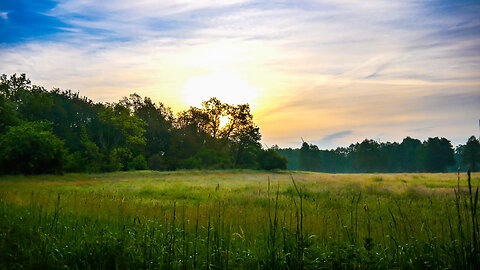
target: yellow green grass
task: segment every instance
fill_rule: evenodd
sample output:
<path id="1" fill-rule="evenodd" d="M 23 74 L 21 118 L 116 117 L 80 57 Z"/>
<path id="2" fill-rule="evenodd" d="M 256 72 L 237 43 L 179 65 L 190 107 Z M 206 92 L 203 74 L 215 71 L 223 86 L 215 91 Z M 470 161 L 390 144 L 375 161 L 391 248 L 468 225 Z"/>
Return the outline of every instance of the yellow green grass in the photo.
<path id="1" fill-rule="evenodd" d="M 141 171 L 104 174 L 79 174 L 28 176 L 8 176 L 0 178 L 0 222 L 1 230 L 0 263 L 3 268 L 170 268 L 174 269 L 203 268 L 285 269 L 346 268 L 472 268 L 478 261 L 478 246 L 476 216 L 475 189 L 480 181 L 480 174 L 472 174 L 471 183 L 473 191 L 469 192 L 466 174 L 461 174 L 459 190 L 456 174 L 330 174 L 303 172 L 232 171 L 189 171 L 167 172 Z"/>

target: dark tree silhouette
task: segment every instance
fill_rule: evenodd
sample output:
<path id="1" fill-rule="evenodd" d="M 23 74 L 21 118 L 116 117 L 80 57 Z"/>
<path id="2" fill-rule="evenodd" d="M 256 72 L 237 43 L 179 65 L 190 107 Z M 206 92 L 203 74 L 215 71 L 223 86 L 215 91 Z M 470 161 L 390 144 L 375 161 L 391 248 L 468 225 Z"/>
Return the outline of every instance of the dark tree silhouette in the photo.
<path id="1" fill-rule="evenodd" d="M 356 164 L 359 169 L 363 172 L 374 172 L 385 171 L 386 165 L 386 157 L 380 150 L 380 146 L 376 141 L 372 140 L 365 139 L 358 147 L 356 154 Z"/>
<path id="2" fill-rule="evenodd" d="M 303 142 L 301 149 L 300 147 L 299 165 L 301 170 L 314 171 L 316 171 L 320 169 L 321 162 L 320 157 L 320 152 L 317 146 L 312 144 L 308 144 L 307 142 Z"/>
<path id="3" fill-rule="evenodd" d="M 419 166 L 419 162 L 418 157 L 420 153 L 422 144 L 420 140 L 411 138 L 412 137 L 405 137 L 400 145 L 400 154 L 401 156 L 399 161 L 401 165 L 400 171 L 407 172 L 414 172 L 418 171 Z"/>
<path id="4" fill-rule="evenodd" d="M 430 138 L 424 143 L 423 150 L 423 159 L 424 169 L 429 172 L 446 172 L 448 166 L 455 165 L 454 152 L 453 147 L 448 139 L 435 137 L 434 138 Z"/>
<path id="5" fill-rule="evenodd" d="M 478 165 L 480 162 L 480 143 L 478 139 L 474 136 L 471 136 L 468 140 L 465 146 L 463 147 L 461 157 L 462 155 L 462 163 L 465 165 L 470 167 L 471 171 L 475 172 L 478 171 Z"/>
<path id="6" fill-rule="evenodd" d="M 261 169 L 267 170 L 278 169 L 286 169 L 288 161 L 286 157 L 279 155 L 276 149 L 272 148 L 271 149 L 263 150 L 257 155 L 259 167 Z"/>

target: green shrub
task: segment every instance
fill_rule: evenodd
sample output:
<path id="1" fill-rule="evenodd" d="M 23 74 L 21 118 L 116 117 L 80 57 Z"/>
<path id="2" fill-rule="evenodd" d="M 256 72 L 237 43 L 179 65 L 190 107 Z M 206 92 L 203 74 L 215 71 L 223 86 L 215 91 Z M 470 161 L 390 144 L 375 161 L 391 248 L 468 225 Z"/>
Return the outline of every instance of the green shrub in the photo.
<path id="1" fill-rule="evenodd" d="M 149 169 L 154 170 L 164 170 L 165 168 L 164 160 L 163 159 L 162 155 L 158 154 L 152 154 L 148 159 L 148 160 L 147 164 Z"/>
<path id="2" fill-rule="evenodd" d="M 181 168 L 190 169 L 224 169 L 233 167 L 233 163 L 229 157 L 228 153 L 221 151 L 204 147 L 202 147 L 195 155 L 182 161 L 180 165 Z"/>
<path id="3" fill-rule="evenodd" d="M 92 173 L 101 171 L 102 157 L 99 150 L 98 146 L 94 143 L 90 141 L 86 141 L 83 146 L 85 151 L 77 151 L 67 156 L 66 161 L 65 170 L 71 172 L 87 172 Z"/>
<path id="4" fill-rule="evenodd" d="M 62 173 L 65 161 L 66 151 L 64 148 L 64 142 L 54 135 L 52 132 L 51 124 L 46 122 L 26 122 L 18 126 L 9 127 L 8 131 L 4 135 L 0 137 L 0 172 L 7 174 L 15 174 L 19 173 L 30 174 L 53 173 Z"/>
<path id="5" fill-rule="evenodd" d="M 260 169 L 268 170 L 279 169 L 286 169 L 288 161 L 286 157 L 284 156 L 279 155 L 277 151 L 273 149 L 269 149 L 267 150 L 263 150 L 258 154 L 257 159 L 258 164 Z"/>
<path id="6" fill-rule="evenodd" d="M 183 169 L 200 169 L 202 166 L 201 162 L 198 158 L 194 157 L 190 157 L 190 158 L 185 159 L 182 161 L 180 163 L 179 167 Z"/>
<path id="7" fill-rule="evenodd" d="M 81 151 L 76 151 L 73 153 L 69 154 L 66 156 L 65 165 L 65 170 L 69 172 L 83 172 L 85 169 L 85 165 L 86 161 L 84 156 L 83 156 Z"/>
<path id="8" fill-rule="evenodd" d="M 147 161 L 143 155 L 139 155 L 134 158 L 128 163 L 128 169 L 131 170 L 146 170 L 148 166 L 147 165 Z"/>
<path id="9" fill-rule="evenodd" d="M 117 171 L 121 170 L 125 171 L 130 169 L 129 166 L 130 162 L 132 161 L 133 155 L 130 149 L 126 148 L 116 148 L 111 151 L 108 157 L 109 157 L 103 169 L 105 171 Z"/>

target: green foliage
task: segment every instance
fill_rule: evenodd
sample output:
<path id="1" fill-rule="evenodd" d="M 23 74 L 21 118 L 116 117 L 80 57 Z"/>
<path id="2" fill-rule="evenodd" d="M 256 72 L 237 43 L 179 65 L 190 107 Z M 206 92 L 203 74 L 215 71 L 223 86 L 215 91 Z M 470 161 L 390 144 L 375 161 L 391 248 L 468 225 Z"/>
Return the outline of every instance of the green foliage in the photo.
<path id="1" fill-rule="evenodd" d="M 420 140 L 411 138 L 412 137 L 405 137 L 400 145 L 400 150 L 399 152 L 401 156 L 400 159 L 401 168 L 400 166 L 401 171 L 408 172 L 418 172 L 421 165 L 420 160 L 417 158 L 420 154 L 422 143 Z M 395 162 L 395 158 L 389 159 L 393 162 Z"/>
<path id="2" fill-rule="evenodd" d="M 131 170 L 145 170 L 148 168 L 147 161 L 143 155 L 139 155 L 134 158 L 128 163 L 128 169 Z"/>
<path id="3" fill-rule="evenodd" d="M 288 158 L 289 162 L 287 168 L 291 170 L 303 170 L 341 173 L 376 172 L 443 172 L 448 170 L 452 171 L 452 165 L 460 165 L 462 152 L 465 147 L 463 144 L 459 146 L 455 155 L 450 141 L 444 138 L 431 138 L 423 143 L 419 140 L 407 137 L 400 143 L 393 143 L 389 142 L 379 143 L 373 140 L 366 139 L 360 143 L 352 144 L 348 147 L 340 147 L 330 150 L 319 150 L 317 146 L 303 143 L 301 149 L 278 149 L 279 154 Z"/>
<path id="4" fill-rule="evenodd" d="M 478 166 L 480 163 L 480 143 L 478 139 L 473 136 L 471 136 L 462 150 L 462 163 L 465 165 L 470 167 L 471 171 L 475 172 L 478 171 Z"/>
<path id="5" fill-rule="evenodd" d="M 16 125 L 22 121 L 52 121 L 52 133 L 66 142 L 67 153 L 65 170 L 75 172 L 91 172 L 125 170 L 136 168 L 145 168 L 142 155 L 152 169 L 173 170 L 181 167 L 204 168 L 256 168 L 256 156 L 260 149 L 260 133 L 254 122 L 248 104 L 234 106 L 222 103 L 216 98 L 203 102 L 201 109 L 193 107 L 175 116 L 172 111 L 161 103 L 157 104 L 147 97 L 143 98 L 136 94 L 125 97 L 115 103 L 95 103 L 77 93 L 57 89 L 49 90 L 32 84 L 24 73 L 19 76 L 15 74 L 9 77 L 2 75 L 0 83 L 0 133 L 5 132 L 8 126 Z M 229 119 L 225 125 L 220 127 L 220 120 L 223 116 Z"/>
<path id="6" fill-rule="evenodd" d="M 180 157 L 191 157 L 200 151 L 200 148 L 205 147 L 216 150 L 229 152 L 235 167 L 242 168 L 254 168 L 257 166 L 256 161 L 256 156 L 261 148 L 260 142 L 261 137 L 259 129 L 253 122 L 253 116 L 250 112 L 250 108 L 248 104 L 242 104 L 235 106 L 221 103 L 217 98 L 213 98 L 202 103 L 202 108 L 198 108 L 192 107 L 188 110 L 179 114 L 177 121 L 177 125 L 179 129 L 177 135 L 180 139 L 180 142 L 176 148 L 180 148 Z M 228 120 L 223 128 L 220 124 L 220 119 L 225 116 Z M 197 162 L 190 160 L 186 162 L 192 166 Z M 229 165 L 225 164 L 220 166 Z"/>
<path id="7" fill-rule="evenodd" d="M 122 147 L 111 150 L 109 166 L 107 170 L 111 171 L 122 170 L 129 170 L 129 164 L 133 159 L 133 155 L 132 151 L 128 148 Z"/>
<path id="8" fill-rule="evenodd" d="M 23 173 L 24 174 L 51 173 L 62 173 L 65 159 L 65 154 L 64 143 L 51 132 L 51 123 L 41 122 L 43 123 L 25 122 L 18 126 L 13 126 L 8 128 L 7 132 L 0 137 L 0 172 L 7 174 Z"/>
<path id="9" fill-rule="evenodd" d="M 98 116 L 102 125 L 100 130 L 101 134 L 99 137 L 104 148 L 110 150 L 122 146 L 128 149 L 132 152 L 139 152 L 146 144 L 146 140 L 143 135 L 145 131 L 144 127 L 146 126 L 145 122 L 137 117 L 131 114 L 128 108 L 119 104 L 113 104 L 104 107 L 99 113 Z"/>
<path id="10" fill-rule="evenodd" d="M 0 91 L 0 134 L 4 133 L 6 130 L 8 126 L 15 125 L 19 122 L 19 120 L 14 109 L 14 104 L 6 98 L 4 94 Z"/>
<path id="11" fill-rule="evenodd" d="M 147 167 L 152 170 L 165 170 L 166 168 L 165 164 L 164 159 L 161 154 L 153 154 L 148 158 Z"/>
<path id="12" fill-rule="evenodd" d="M 80 149 L 71 154 L 67 155 L 66 170 L 72 172 L 90 172 L 88 173 L 100 172 L 102 168 L 101 166 L 103 158 L 102 154 L 100 153 L 99 148 L 96 144 L 89 140 L 85 127 L 82 127 L 80 135 Z"/>
<path id="13" fill-rule="evenodd" d="M 205 148 L 207 147 L 202 147 L 195 155 L 191 157 L 184 160 L 180 166 L 187 169 L 221 169 L 232 168 L 233 164 L 230 158 L 226 152 Z"/>
<path id="14" fill-rule="evenodd" d="M 446 172 L 448 166 L 451 166 L 455 164 L 454 153 L 453 147 L 448 139 L 442 138 L 434 137 L 436 138 L 430 138 L 424 143 L 423 148 L 424 167 L 426 171 L 431 172 Z"/>
<path id="15" fill-rule="evenodd" d="M 52 133 L 65 142 L 64 146 L 68 152 L 66 159 L 65 170 L 75 172 L 102 172 L 131 169 L 130 162 L 139 155 L 145 156 L 149 168 L 159 170 L 175 170 L 179 168 L 250 168 L 269 167 L 261 162 L 263 154 L 260 143 L 261 137 L 259 128 L 255 124 L 248 104 L 232 105 L 224 103 L 214 97 L 204 102 L 200 108 L 192 107 L 176 115 L 162 103 L 155 104 L 150 98 L 133 94 L 114 103 L 95 103 L 89 99 L 69 90 L 54 89 L 50 90 L 32 84 L 25 74 L 8 76 L 4 75 L 0 76 L 0 134 L 5 133 L 8 127 L 24 122 L 35 122 L 48 121 L 52 123 Z M 438 172 L 464 165 L 477 169 L 476 155 L 464 146 L 458 146 L 456 155 L 452 157 L 453 150 L 449 141 L 444 138 L 432 138 L 424 142 L 408 137 L 400 143 L 380 143 L 370 140 L 331 150 L 320 150 L 316 145 L 305 143 L 298 149 L 277 149 L 279 154 L 288 158 L 287 169 L 333 172 L 418 172 L 425 171 Z M 204 157 L 202 153 L 213 154 L 212 158 Z"/>
<path id="16" fill-rule="evenodd" d="M 386 171 L 386 158 L 384 154 L 379 150 L 380 146 L 376 141 L 372 140 L 365 139 L 362 143 L 360 143 L 357 149 L 356 154 L 356 166 L 363 172 L 381 172 Z"/>
<path id="17" fill-rule="evenodd" d="M 284 170 L 288 167 L 287 166 L 288 161 L 286 157 L 282 156 L 281 157 L 275 149 L 268 149 L 266 150 L 262 150 L 257 156 L 257 161 L 259 165 L 259 168 L 263 170 L 268 170 L 279 169 Z"/>
<path id="18" fill-rule="evenodd" d="M 320 156 L 320 152 L 317 146 L 312 144 L 308 144 L 307 142 L 303 142 L 301 147 L 299 151 L 299 169 L 309 171 L 315 171 L 319 170 L 321 163 Z"/>
<path id="19" fill-rule="evenodd" d="M 202 161 L 197 158 L 192 156 L 192 157 L 184 159 L 181 163 L 179 167 L 181 168 L 188 169 L 198 169 L 202 168 Z"/>

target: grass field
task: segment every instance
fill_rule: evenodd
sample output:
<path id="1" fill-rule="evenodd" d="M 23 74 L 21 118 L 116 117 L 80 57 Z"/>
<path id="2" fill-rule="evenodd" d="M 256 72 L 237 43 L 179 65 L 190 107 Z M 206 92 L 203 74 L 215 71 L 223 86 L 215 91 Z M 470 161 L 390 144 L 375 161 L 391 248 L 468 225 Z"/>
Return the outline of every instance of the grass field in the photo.
<path id="1" fill-rule="evenodd" d="M 0 178 L 0 268 L 27 269 L 83 268 L 133 269 L 142 268 L 182 269 L 200 268 L 205 269 L 231 268 L 236 269 L 333 269 L 439 268 L 475 269 L 480 259 L 479 250 L 476 188 L 480 181 L 480 174 L 472 174 L 469 190 L 466 173 L 461 174 L 458 188 L 457 174 L 338 174 L 241 171 L 189 171 L 167 172 L 138 171 L 106 174 L 68 174 L 61 176 L 9 176 Z"/>

